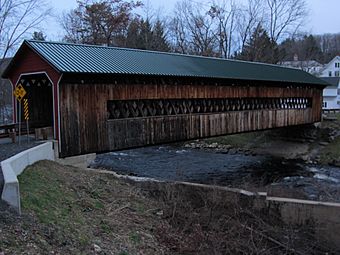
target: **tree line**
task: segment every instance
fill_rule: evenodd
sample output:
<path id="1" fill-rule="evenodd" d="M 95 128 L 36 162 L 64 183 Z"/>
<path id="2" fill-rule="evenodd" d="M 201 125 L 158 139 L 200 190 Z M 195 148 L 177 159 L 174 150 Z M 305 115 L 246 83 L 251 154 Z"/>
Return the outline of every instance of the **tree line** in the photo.
<path id="1" fill-rule="evenodd" d="M 304 22 L 308 17 L 308 10 L 306 0 L 212 0 L 209 4 L 191 0 L 180 0 L 176 3 L 171 15 L 166 16 L 161 13 L 155 13 L 150 5 L 144 5 L 144 2 L 136 0 L 77 0 L 77 7 L 64 14 L 60 20 L 64 33 L 59 41 L 122 47 L 224 58 L 229 58 L 270 63 L 293 60 L 294 56 L 298 54 L 299 60 L 316 60 L 322 63 L 327 63 L 340 52 L 340 34 L 308 35 L 303 32 Z M 54 16 L 52 10 L 49 6 L 47 0 L 2 0 L 0 4 L 0 66 L 2 71 L 8 62 L 7 57 L 13 55 L 22 40 L 30 35 L 34 40 L 44 40 L 48 37 L 40 30 L 40 26 Z M 9 104 L 11 87 L 4 81 L 0 82 L 0 109 Z M 139 14 L 144 11 L 144 15 Z"/>
<path id="2" fill-rule="evenodd" d="M 322 63 L 329 61 L 334 55 L 339 53 L 340 43 L 340 35 L 306 35 L 302 32 L 308 16 L 308 10 L 306 0 L 213 0 L 209 3 L 203 3 L 192 0 L 180 0 L 176 3 L 171 15 L 166 16 L 161 13 L 155 13 L 150 5 L 144 5 L 144 2 L 136 0 L 78 0 L 76 8 L 64 14 L 60 20 L 64 33 L 60 41 L 132 48 L 225 58 L 230 58 L 271 63 L 276 63 L 287 60 L 292 60 L 294 55 L 298 55 L 300 60 L 307 60 L 314 59 Z M 28 33 L 33 31 L 52 14 L 45 0 L 3 0 L 0 7 L 0 47 L 2 59 L 14 52 L 17 46 Z M 41 32 L 35 31 L 33 38 L 39 40 L 43 40 L 47 37 Z M 141 11 L 146 13 L 141 15 Z"/>
<path id="3" fill-rule="evenodd" d="M 136 9 L 146 8 L 141 1 L 106 0 L 88 0 L 86 1 L 78 1 L 78 7 L 63 15 L 62 22 L 65 33 L 63 40 L 69 42 L 133 48 L 158 51 L 175 52 L 185 54 L 237 59 L 270 63 L 276 63 L 287 60 L 292 60 L 295 54 L 299 55 L 299 60 L 309 60 L 313 59 L 323 63 L 327 62 L 339 52 L 339 35 L 325 35 L 319 36 L 305 35 L 301 32 L 308 13 L 305 0 L 248 0 L 242 4 L 233 0 L 216 0 L 209 4 L 204 4 L 190 0 L 183 0 L 176 3 L 173 11 L 173 15 L 164 17 L 160 15 L 143 16 L 136 14 Z M 150 13 L 150 5 L 145 12 Z"/>

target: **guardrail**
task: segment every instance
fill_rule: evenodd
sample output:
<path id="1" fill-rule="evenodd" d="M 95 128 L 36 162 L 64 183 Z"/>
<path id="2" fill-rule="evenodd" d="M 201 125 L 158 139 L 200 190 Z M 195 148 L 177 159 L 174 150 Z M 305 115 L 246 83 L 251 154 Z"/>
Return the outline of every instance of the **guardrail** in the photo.
<path id="1" fill-rule="evenodd" d="M 55 160 L 54 143 L 51 141 L 45 143 L 29 149 L 13 156 L 1 162 L 1 166 L 4 178 L 4 185 L 1 197 L 1 199 L 7 202 L 11 206 L 21 215 L 20 193 L 19 186 L 19 182 L 17 176 L 21 174 L 27 166 L 31 165 L 38 161 L 43 160 Z"/>

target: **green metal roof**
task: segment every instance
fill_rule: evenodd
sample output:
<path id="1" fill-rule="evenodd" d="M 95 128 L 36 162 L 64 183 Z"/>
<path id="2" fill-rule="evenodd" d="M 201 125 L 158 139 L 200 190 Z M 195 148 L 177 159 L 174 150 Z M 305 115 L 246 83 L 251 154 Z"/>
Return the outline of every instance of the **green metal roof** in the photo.
<path id="1" fill-rule="evenodd" d="M 321 77 L 319 78 L 328 83 L 328 86 L 338 87 L 340 83 L 340 77 Z"/>
<path id="2" fill-rule="evenodd" d="M 290 68 L 286 68 L 275 65 L 215 58 L 186 55 L 170 53 L 165 53 L 124 48 L 110 47 L 52 42 L 34 41 L 30 40 L 24 42 L 59 71 L 63 73 L 88 73 L 111 74 L 128 74 L 145 75 L 168 76 L 197 77 L 220 78 L 244 80 L 273 81 L 325 85 L 326 83 L 310 74 L 300 70 Z"/>

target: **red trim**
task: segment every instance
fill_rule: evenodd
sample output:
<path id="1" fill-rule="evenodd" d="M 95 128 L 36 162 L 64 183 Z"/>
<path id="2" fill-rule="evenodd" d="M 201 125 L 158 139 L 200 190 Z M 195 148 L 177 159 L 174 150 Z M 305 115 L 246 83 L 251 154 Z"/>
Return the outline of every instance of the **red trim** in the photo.
<path id="1" fill-rule="evenodd" d="M 59 117 L 58 104 L 58 94 L 59 86 L 58 82 L 61 76 L 61 74 L 55 70 L 52 66 L 26 45 L 23 45 L 16 55 L 14 59 L 15 63 L 14 62 L 9 70 L 8 69 L 7 76 L 11 81 L 13 85 L 13 91 L 19 82 L 20 76 L 25 74 L 42 73 L 46 73 L 49 77 L 51 81 L 53 86 L 54 102 L 53 110 L 54 114 L 54 123 L 55 139 L 59 140 L 60 134 L 59 136 L 58 121 Z M 13 101 L 14 113 L 16 112 L 17 108 L 16 103 L 17 105 L 15 97 Z M 15 113 L 14 115 L 14 121 L 16 122 L 17 118 Z"/>
<path id="2" fill-rule="evenodd" d="M 12 87 L 12 98 L 13 114 L 13 122 L 16 123 L 17 119 L 16 112 L 17 114 L 16 107 L 17 109 L 17 104 L 16 100 L 17 101 L 13 93 L 14 92 L 15 84 L 12 82 L 11 81 Z"/>
<path id="3" fill-rule="evenodd" d="M 59 86 L 58 81 L 54 82 L 53 81 L 54 97 L 54 125 L 55 135 L 56 135 L 55 139 L 59 141 L 59 124 L 58 119 L 59 115 L 58 106 L 58 100 L 59 102 L 58 94 Z"/>

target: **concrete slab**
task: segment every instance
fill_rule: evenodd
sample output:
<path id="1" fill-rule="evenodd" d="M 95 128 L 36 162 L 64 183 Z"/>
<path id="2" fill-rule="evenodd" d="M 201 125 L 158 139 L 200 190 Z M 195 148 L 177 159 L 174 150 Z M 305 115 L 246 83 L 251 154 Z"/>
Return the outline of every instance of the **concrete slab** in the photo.
<path id="1" fill-rule="evenodd" d="M 57 162 L 64 165 L 68 165 L 81 168 L 83 169 L 87 168 L 92 161 L 96 158 L 96 154 L 94 153 L 90 153 L 92 154 L 81 155 L 72 157 L 62 158 L 56 160 Z"/>

